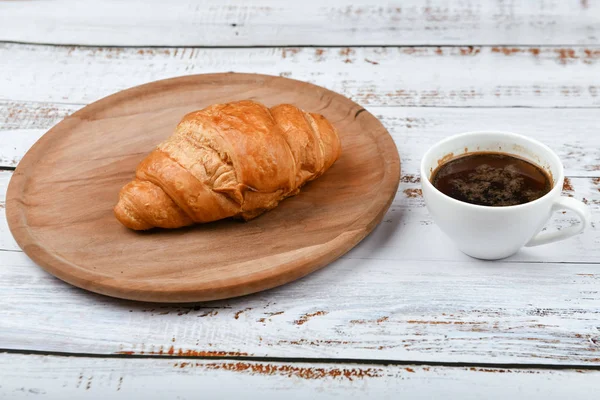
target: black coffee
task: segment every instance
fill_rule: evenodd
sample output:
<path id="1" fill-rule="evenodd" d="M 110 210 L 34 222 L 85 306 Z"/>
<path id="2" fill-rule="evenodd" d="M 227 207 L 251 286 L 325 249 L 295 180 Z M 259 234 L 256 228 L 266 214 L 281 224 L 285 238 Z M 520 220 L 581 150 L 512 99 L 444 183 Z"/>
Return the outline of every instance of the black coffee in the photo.
<path id="1" fill-rule="evenodd" d="M 472 204 L 487 206 L 510 206 L 526 203 L 538 199 L 550 191 L 552 187 L 552 180 L 543 169 L 527 161 L 511 155 L 492 152 L 480 152 L 467 154 L 441 165 L 433 172 L 431 181 L 435 187 L 443 193 L 455 199 Z"/>

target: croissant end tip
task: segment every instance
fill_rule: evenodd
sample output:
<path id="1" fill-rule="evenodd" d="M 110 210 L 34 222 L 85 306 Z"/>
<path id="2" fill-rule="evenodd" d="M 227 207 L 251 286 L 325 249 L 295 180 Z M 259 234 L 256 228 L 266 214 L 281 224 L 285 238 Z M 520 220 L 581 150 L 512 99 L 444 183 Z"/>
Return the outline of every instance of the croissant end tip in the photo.
<path id="1" fill-rule="evenodd" d="M 140 219 L 135 217 L 134 213 L 127 205 L 126 201 L 121 198 L 115 207 L 114 207 L 113 211 L 118 221 L 126 227 L 135 230 L 147 230 L 152 228 L 153 226 Z"/>

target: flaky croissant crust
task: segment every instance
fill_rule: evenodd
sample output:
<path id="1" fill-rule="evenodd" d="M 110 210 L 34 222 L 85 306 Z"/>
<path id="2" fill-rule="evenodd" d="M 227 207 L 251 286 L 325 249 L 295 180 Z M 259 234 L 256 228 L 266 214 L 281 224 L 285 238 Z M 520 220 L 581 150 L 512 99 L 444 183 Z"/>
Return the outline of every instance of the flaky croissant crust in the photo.
<path id="1" fill-rule="evenodd" d="M 280 201 L 299 192 L 301 185 L 322 175 L 340 157 L 341 145 L 336 130 L 322 115 L 305 112 L 290 104 L 283 104 L 270 108 L 253 101 L 241 101 L 224 104 L 218 104 L 185 115 L 173 134 L 158 146 L 137 166 L 135 179 L 123 187 L 119 194 L 119 200 L 114 209 L 116 217 L 123 225 L 136 230 L 146 230 L 154 227 L 174 228 L 231 217 L 249 220 L 277 206 Z"/>

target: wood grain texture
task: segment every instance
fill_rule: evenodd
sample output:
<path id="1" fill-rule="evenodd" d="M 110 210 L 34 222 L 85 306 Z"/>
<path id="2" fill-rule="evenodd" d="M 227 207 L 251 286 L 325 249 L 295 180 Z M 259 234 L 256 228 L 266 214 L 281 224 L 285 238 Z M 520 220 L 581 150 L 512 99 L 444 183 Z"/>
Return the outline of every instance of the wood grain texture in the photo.
<path id="1" fill-rule="evenodd" d="M 0 390 L 0 397 L 14 399 L 28 398 L 36 396 L 49 399 L 77 398 L 82 399 L 137 399 L 143 389 L 145 399 L 180 399 L 197 398 L 200 391 L 205 398 L 218 399 L 236 399 L 243 398 L 280 399 L 284 396 L 296 399 L 356 399 L 370 397 L 381 399 L 395 399 L 399 396 L 414 399 L 449 398 L 502 400 L 512 397 L 543 400 L 568 398 L 575 393 L 593 393 L 600 389 L 600 372 L 580 369 L 560 370 L 419 366 L 415 365 L 385 366 L 368 364 L 259 362 L 245 361 L 169 360 L 74 358 L 51 356 L 0 354 L 0 376 L 4 377 Z"/>
<path id="2" fill-rule="evenodd" d="M 259 72 L 305 80 L 332 89 L 366 106 L 391 132 L 403 158 L 403 178 L 394 203 L 377 229 L 352 251 L 321 271 L 279 288 L 233 300 L 193 305 L 140 304 L 92 294 L 66 284 L 39 269 L 18 247 L 9 233 L 4 213 L 6 187 L 13 172 L 0 170 L 0 333 L 0 348 L 105 355 L 119 353 L 115 358 L 60 357 L 0 353 L 0 398 L 195 398 L 199 396 L 237 398 L 258 392 L 263 399 L 298 398 L 509 398 L 556 399 L 592 396 L 600 390 L 599 372 L 579 369 L 551 370 L 478 367 L 386 366 L 371 364 L 278 362 L 214 359 L 245 356 L 354 358 L 358 359 L 493 363 L 520 363 L 600 366 L 600 216 L 600 139 L 597 134 L 599 111 L 600 3 L 581 0 L 524 2 L 501 0 L 454 2 L 444 0 L 388 2 L 376 5 L 369 1 L 289 2 L 254 0 L 246 2 L 190 1 L 79 2 L 60 0 L 52 2 L 0 2 L 0 40 L 61 43 L 170 46 L 161 48 L 70 47 L 0 43 L 0 167 L 15 167 L 29 147 L 50 127 L 92 101 L 125 88 L 163 78 L 207 72 Z M 538 138 L 556 150 L 564 161 L 567 176 L 564 194 L 586 201 L 594 211 L 592 225 L 584 234 L 559 244 L 529 249 L 499 263 L 476 262 L 457 251 L 432 222 L 420 196 L 417 169 L 420 156 L 430 144 L 452 133 L 481 128 L 513 130 Z M 312 45 L 316 48 L 188 48 L 176 46 L 241 46 L 252 45 Z M 548 225 L 561 228 L 573 222 L 571 214 L 556 214 Z M 434 45 L 435 47 L 317 47 L 321 45 L 400 45 Z M 515 106 L 529 109 L 488 109 Z M 159 359 L 136 359 L 150 354 Z"/>
<path id="3" fill-rule="evenodd" d="M 380 122 L 358 105 L 340 95 L 310 84 L 283 78 L 252 74 L 212 74 L 165 80 L 121 92 L 90 105 L 67 118 L 41 138 L 25 156 L 14 173 L 7 194 L 6 207 L 10 230 L 22 249 L 41 266 L 65 281 L 98 293 L 136 300 L 170 302 L 206 301 L 244 295 L 286 283 L 312 272 L 344 254 L 373 230 L 391 203 L 399 183 L 400 163 L 394 142 Z M 261 217 L 244 223 L 228 220 L 171 231 L 133 232 L 118 223 L 112 211 L 120 189 L 132 179 L 136 166 L 156 145 L 169 136 L 184 115 L 216 103 L 224 103 L 250 98 L 270 106 L 286 103 L 323 115 L 337 128 L 343 149 L 340 158 L 323 176 L 305 186 L 301 192 Z"/>
<path id="4" fill-rule="evenodd" d="M 283 2 L 276 0 L 254 0 L 250 2 L 207 0 L 200 2 L 181 0 L 165 3 L 158 0 L 149 1 L 107 2 L 97 1 L 87 2 L 85 7 L 73 0 L 62 0 L 50 2 L 8 1 L 0 2 L 0 40 L 19 41 L 55 44 L 209 46 L 302 45 L 445 44 L 565 44 L 597 43 L 600 32 L 600 7 L 597 2 L 576 0 L 523 2 L 486 0 L 475 2 L 454 2 L 446 0 L 431 0 L 425 3 L 417 0 L 375 2 L 369 1 L 331 0 L 325 3 L 314 0 L 299 2 Z"/>
<path id="5" fill-rule="evenodd" d="M 211 48 L 117 48 L 0 44 L 0 167 L 14 167 L 36 139 L 65 116 L 99 98 L 134 85 L 168 77 L 206 72 L 247 71 L 286 76 L 320 84 L 367 106 L 391 132 L 403 158 L 404 175 L 394 203 L 382 223 L 360 245 L 327 268 L 283 287 L 238 299 L 190 306 L 143 304 L 107 298 L 74 288 L 43 272 L 19 250 L 6 225 L 2 206 L 11 171 L 0 171 L 0 303 L 0 344 L 1 348 L 78 353 L 214 357 L 244 356 L 313 357 L 561 364 L 600 365 L 599 286 L 600 145 L 597 130 L 600 83 L 598 79 L 598 4 L 590 1 L 540 2 L 405 2 L 378 7 L 362 2 L 335 1 L 313 6 L 306 3 L 288 6 L 255 0 L 247 4 L 229 3 L 197 8 L 190 2 L 173 2 L 166 13 L 156 1 L 134 9 L 135 3 L 111 3 L 110 15 L 95 2 L 82 7 L 66 2 L 0 2 L 0 39 L 55 43 L 163 45 L 168 46 L 213 45 L 289 45 L 460 44 L 464 47 Z M 558 398 L 597 391 L 598 377 L 573 371 L 511 372 L 489 368 L 448 370 L 434 367 L 360 367 L 345 364 L 299 365 L 248 362 L 231 368 L 232 363 L 194 360 L 124 360 L 5 355 L 0 356 L 0 384 L 0 397 L 72 394 L 88 398 L 133 397 L 142 386 L 161 398 L 176 393 L 183 397 L 197 395 L 197 385 L 246 394 L 248 386 L 264 389 L 265 399 L 311 392 L 311 398 L 360 396 L 370 389 L 381 397 L 440 397 L 456 390 L 456 396 Z M 420 197 L 416 166 L 427 146 L 453 132 L 481 129 L 505 129 L 528 134 L 550 145 L 562 158 L 569 176 L 564 193 L 586 201 L 594 211 L 592 225 L 586 233 L 559 244 L 526 250 L 500 263 L 481 263 L 460 254 L 433 224 Z M 570 214 L 556 214 L 549 225 L 561 228 L 573 222 Z M 135 18 L 114 19 L 114 10 L 135 12 Z M 289 13 L 300 23 L 290 25 L 281 18 Z M 395 106 L 440 106 L 449 108 L 400 108 Z M 364 377 L 369 368 L 384 376 Z M 517 106 L 532 109 L 487 109 Z M 352 380 L 340 377 L 349 369 Z M 314 373 L 323 379 L 304 379 Z"/>
<path id="6" fill-rule="evenodd" d="M 81 105 L 30 102 L 26 103 L 11 101 L 0 101 L 0 167 L 16 167 L 17 163 L 31 146 L 47 131 L 53 126 L 69 115 L 81 108 Z"/>
<path id="7" fill-rule="evenodd" d="M 458 251 L 452 243 L 435 225 L 426 208 L 420 193 L 420 183 L 417 176 L 409 171 L 404 171 L 399 189 L 390 209 L 379 226 L 357 247 L 344 257 L 361 259 L 380 258 L 391 260 L 427 260 L 441 262 L 472 262 L 473 260 Z M 535 248 L 525 248 L 506 261 L 513 262 L 597 262 L 600 258 L 600 185 L 599 178 L 579 178 L 569 177 L 564 195 L 572 196 L 586 203 L 592 211 L 592 222 L 585 232 L 563 242 Z M 9 231 L 4 213 L 0 217 L 0 250 L 21 251 Z M 577 222 L 577 217 L 569 212 L 563 214 L 559 212 L 554 214 L 547 225 L 547 229 L 561 229 Z M 0 208 L 4 206 L 4 197 L 12 172 L 3 170 L 0 174 Z M 432 244 L 425 252 L 422 244 L 426 242 Z"/>
<path id="8" fill-rule="evenodd" d="M 498 107 L 511 106 L 536 107 L 600 107 L 600 46 L 572 47 L 429 47 L 351 48 L 216 48 L 119 48 L 21 45 L 0 43 L 0 58 L 3 62 L 3 72 L 0 76 L 0 100 L 85 104 L 126 88 L 155 80 L 190 74 L 236 71 L 279 75 L 310 82 L 328 88 L 367 106 L 399 106 Z M 7 106 L 5 113 L 18 113 L 20 108 Z"/>
<path id="9" fill-rule="evenodd" d="M 576 177 L 600 177 L 600 137 L 597 133 L 600 109 L 567 109 L 477 108 L 473 109 L 453 108 L 407 107 L 376 107 L 370 106 L 366 108 L 379 119 L 388 130 L 394 139 L 403 161 L 403 172 L 408 175 L 418 175 L 420 158 L 431 145 L 448 136 L 459 132 L 484 129 L 505 130 L 525 134 L 541 141 L 551 147 L 559 156 L 563 162 L 567 176 Z M 65 116 L 79 109 L 79 105 L 72 104 L 17 102 L 0 102 L 0 167 L 15 167 L 32 144 Z M 14 109 L 13 116 L 2 111 L 8 109 Z"/>
<path id="10" fill-rule="evenodd" d="M 449 261 L 397 259 L 378 259 L 375 251 L 366 258 L 343 257 L 326 268 L 285 286 L 237 299 L 193 305 L 165 305 L 124 301 L 90 293 L 61 282 L 34 265 L 22 252 L 1 252 L 0 284 L 0 342 L 1 348 L 74 353 L 220 357 L 262 356 L 290 358 L 299 357 L 457 362 L 520 363 L 564 365 L 600 365 L 600 267 L 596 264 Z M 422 241 L 411 243 L 425 253 L 433 246 Z"/>

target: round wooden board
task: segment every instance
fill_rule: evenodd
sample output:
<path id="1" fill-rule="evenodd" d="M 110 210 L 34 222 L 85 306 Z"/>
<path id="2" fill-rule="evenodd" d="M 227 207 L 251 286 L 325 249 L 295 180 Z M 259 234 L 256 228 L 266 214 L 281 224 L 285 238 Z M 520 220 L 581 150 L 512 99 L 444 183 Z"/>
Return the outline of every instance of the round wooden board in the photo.
<path id="1" fill-rule="evenodd" d="M 399 183 L 400 161 L 394 142 L 382 124 L 371 114 L 347 98 L 318 86 L 285 78 L 251 74 L 228 73 L 189 76 L 154 82 L 126 90 L 97 101 L 68 117 L 49 131 L 32 147 L 19 164 L 9 185 L 6 204 L 9 227 L 19 245 L 39 265 L 62 280 L 91 291 L 120 298 L 158 302 L 196 302 L 235 297 L 271 288 L 300 278 L 335 260 L 363 239 L 380 221 L 394 198 Z M 305 186 L 299 194 L 282 202 L 277 208 L 247 223 L 227 220 L 175 230 L 156 230 L 140 233 L 125 228 L 115 218 L 112 211 L 121 187 L 133 178 L 135 167 L 157 144 L 170 135 L 184 114 L 210 104 L 253 98 L 269 106 L 289 102 L 311 112 L 321 113 L 339 129 L 343 148 L 342 156 L 323 176 Z"/>

